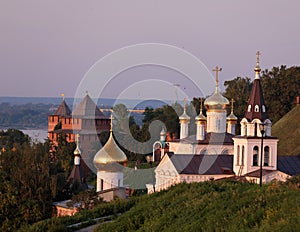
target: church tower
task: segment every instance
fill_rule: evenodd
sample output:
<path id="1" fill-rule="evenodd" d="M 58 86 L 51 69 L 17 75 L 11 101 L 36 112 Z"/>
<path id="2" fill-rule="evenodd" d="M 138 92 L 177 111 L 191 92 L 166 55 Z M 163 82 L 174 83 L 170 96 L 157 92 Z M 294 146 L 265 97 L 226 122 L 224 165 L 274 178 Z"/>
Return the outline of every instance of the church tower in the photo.
<path id="1" fill-rule="evenodd" d="M 74 151 L 74 165 L 70 175 L 68 179 L 69 184 L 71 189 L 74 185 L 76 181 L 79 186 L 77 187 L 82 190 L 87 189 L 88 187 L 85 181 L 85 179 L 83 175 L 82 166 L 81 161 L 80 163 L 81 157 L 81 152 L 79 148 L 79 136 L 80 135 L 76 134 L 76 148 Z"/>
<path id="2" fill-rule="evenodd" d="M 183 139 L 188 137 L 189 136 L 188 131 L 190 121 L 190 117 L 186 114 L 186 99 L 184 99 L 184 110 L 183 114 L 179 117 L 180 125 L 180 139 Z"/>
<path id="3" fill-rule="evenodd" d="M 234 135 L 236 134 L 236 130 L 237 118 L 234 114 L 233 111 L 234 105 L 234 101 L 232 98 L 231 103 L 231 112 L 229 116 L 228 114 L 227 121 L 227 133 Z"/>
<path id="4" fill-rule="evenodd" d="M 229 101 L 224 97 L 222 95 L 219 91 L 219 87 L 218 72 L 222 70 L 217 65 L 216 67 L 213 71 L 217 72 L 216 73 L 216 88 L 214 93 L 209 97 L 205 100 L 204 104 L 207 109 L 207 133 L 213 132 L 214 133 L 225 133 L 226 131 L 226 106 L 229 105 Z"/>
<path id="5" fill-rule="evenodd" d="M 261 162 L 264 170 L 277 170 L 277 147 L 278 139 L 271 136 L 271 128 L 272 124 L 267 116 L 267 112 L 264 100 L 260 77 L 260 73 L 261 69 L 259 65 L 259 52 L 256 52 L 256 65 L 254 69 L 255 73 L 255 77 L 244 118 L 241 121 L 241 135 L 234 137 L 234 164 L 233 168 L 236 175 L 240 176 L 258 170 Z M 262 140 L 262 136 L 264 137 L 263 142 L 263 148 L 261 148 Z M 261 126 L 263 126 L 264 130 L 260 130 Z"/>
<path id="6" fill-rule="evenodd" d="M 200 109 L 199 116 L 198 114 L 195 118 L 196 130 L 196 140 L 204 140 L 205 138 L 205 131 L 206 121 L 206 117 L 203 115 L 202 102 L 203 101 L 201 97 L 200 99 Z"/>
<path id="7" fill-rule="evenodd" d="M 94 158 L 94 164 L 97 170 L 97 186 L 96 190 L 97 192 L 110 189 L 116 188 L 123 187 L 123 170 L 127 162 L 127 158 L 125 154 L 118 146 L 115 141 L 113 137 L 112 128 L 112 122 L 113 118 L 111 114 L 111 121 L 110 136 L 108 140 L 104 146 L 97 152 Z"/>

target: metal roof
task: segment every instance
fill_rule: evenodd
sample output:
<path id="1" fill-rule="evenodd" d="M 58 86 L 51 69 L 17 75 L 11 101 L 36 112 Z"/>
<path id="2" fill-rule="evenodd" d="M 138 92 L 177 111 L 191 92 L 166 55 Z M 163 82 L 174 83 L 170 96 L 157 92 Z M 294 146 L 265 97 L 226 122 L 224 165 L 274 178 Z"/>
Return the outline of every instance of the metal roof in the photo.
<path id="1" fill-rule="evenodd" d="M 173 164 L 179 174 L 200 174 L 204 175 L 227 174 L 233 174 L 233 155 L 200 155 L 196 154 L 190 155 L 178 154 L 174 154 L 168 153 L 169 157 Z"/>

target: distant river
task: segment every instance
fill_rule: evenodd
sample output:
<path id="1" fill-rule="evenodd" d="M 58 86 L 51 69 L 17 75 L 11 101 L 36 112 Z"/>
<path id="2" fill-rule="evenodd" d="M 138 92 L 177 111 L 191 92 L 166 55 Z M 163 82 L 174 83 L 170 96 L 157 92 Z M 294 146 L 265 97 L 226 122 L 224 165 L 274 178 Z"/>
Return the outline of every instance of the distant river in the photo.
<path id="1" fill-rule="evenodd" d="M 46 138 L 47 140 L 48 133 L 47 135 L 47 130 L 37 130 L 31 129 L 33 130 L 20 130 L 25 134 L 29 135 L 31 137 L 32 141 L 42 142 L 43 143 Z"/>

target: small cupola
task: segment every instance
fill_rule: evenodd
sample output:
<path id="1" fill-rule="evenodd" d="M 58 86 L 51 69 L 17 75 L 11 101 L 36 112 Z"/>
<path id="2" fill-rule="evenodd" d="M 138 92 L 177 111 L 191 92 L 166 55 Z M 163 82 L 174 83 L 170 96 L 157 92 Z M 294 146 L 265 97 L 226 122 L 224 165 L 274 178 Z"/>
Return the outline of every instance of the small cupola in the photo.
<path id="1" fill-rule="evenodd" d="M 234 99 L 232 99 L 231 102 L 231 112 L 227 117 L 227 121 L 236 122 L 238 118 L 234 115 Z"/>
<path id="2" fill-rule="evenodd" d="M 80 158 L 81 152 L 79 148 L 79 134 L 76 134 L 76 147 L 73 154 L 74 154 L 74 165 L 80 165 Z"/>
<path id="3" fill-rule="evenodd" d="M 203 100 L 204 99 L 200 98 L 200 107 L 199 116 L 198 114 L 195 118 L 196 124 L 198 121 L 202 122 L 200 121 L 205 122 L 206 120 L 206 118 L 203 113 L 203 109 L 202 104 L 203 104 Z"/>
<path id="4" fill-rule="evenodd" d="M 185 122 L 189 123 L 190 119 L 191 118 L 187 115 L 186 110 L 186 99 L 184 99 L 184 109 L 183 113 L 179 118 L 180 122 Z"/>

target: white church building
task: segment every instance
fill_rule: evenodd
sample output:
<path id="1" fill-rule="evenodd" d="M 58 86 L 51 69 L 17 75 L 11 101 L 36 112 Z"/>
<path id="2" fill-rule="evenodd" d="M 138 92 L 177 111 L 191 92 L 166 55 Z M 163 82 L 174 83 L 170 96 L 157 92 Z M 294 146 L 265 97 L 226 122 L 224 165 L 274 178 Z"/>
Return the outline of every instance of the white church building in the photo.
<path id="1" fill-rule="evenodd" d="M 235 128 L 238 119 L 233 112 L 233 99 L 231 103 L 231 113 L 227 116 L 226 108 L 230 103 L 219 91 L 218 73 L 220 70 L 217 66 L 214 70 L 216 73 L 216 88 L 213 94 L 204 101 L 204 105 L 207 110 L 207 118 L 203 114 L 201 101 L 200 108 L 200 114 L 195 118 L 196 128 L 196 135 L 190 135 L 188 130 L 190 121 L 190 117 L 186 114 L 186 103 L 184 103 L 184 113 L 179 117 L 180 125 L 180 138 L 174 141 L 168 142 L 165 141 L 165 131 L 161 131 L 160 141 L 155 142 L 153 148 L 153 162 L 158 158 L 161 159 L 155 170 L 155 183 L 147 184 L 148 193 L 165 189 L 175 184 L 182 182 L 200 182 L 208 180 L 214 180 L 226 178 L 236 178 L 245 179 L 259 184 L 261 176 L 263 183 L 269 182 L 275 179 L 281 181 L 285 181 L 289 175 L 277 169 L 277 147 L 278 139 L 271 135 L 272 122 L 267 116 L 267 108 L 264 101 L 260 78 L 259 53 L 258 51 L 256 65 L 254 69 L 255 76 L 245 115 L 241 122 L 241 135 L 235 135 Z M 160 149 L 159 156 L 157 156 L 157 149 Z"/>

